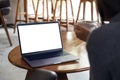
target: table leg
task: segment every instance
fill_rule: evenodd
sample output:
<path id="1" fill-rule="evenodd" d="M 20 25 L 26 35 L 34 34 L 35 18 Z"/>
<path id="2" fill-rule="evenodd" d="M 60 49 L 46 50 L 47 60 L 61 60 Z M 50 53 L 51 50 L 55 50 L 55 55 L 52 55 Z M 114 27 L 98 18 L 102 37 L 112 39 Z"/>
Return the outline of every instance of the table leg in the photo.
<path id="1" fill-rule="evenodd" d="M 31 76 L 34 71 L 35 70 L 28 70 L 26 76 L 25 80 L 26 80 Z"/>
<path id="2" fill-rule="evenodd" d="M 57 73 L 57 80 L 68 80 L 67 75 L 66 73 Z"/>

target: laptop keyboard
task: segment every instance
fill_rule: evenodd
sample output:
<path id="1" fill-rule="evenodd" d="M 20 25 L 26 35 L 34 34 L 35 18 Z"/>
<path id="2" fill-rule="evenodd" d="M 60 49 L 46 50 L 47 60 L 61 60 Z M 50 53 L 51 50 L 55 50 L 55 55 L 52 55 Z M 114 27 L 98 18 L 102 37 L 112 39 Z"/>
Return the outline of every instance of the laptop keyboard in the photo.
<path id="1" fill-rule="evenodd" d="M 43 59 L 55 57 L 63 56 L 64 55 L 68 55 L 65 51 L 63 55 L 63 52 L 57 52 L 57 54 L 55 53 L 51 53 L 43 54 L 39 54 L 30 56 L 26 56 L 26 57 L 30 62 L 32 60 Z"/>

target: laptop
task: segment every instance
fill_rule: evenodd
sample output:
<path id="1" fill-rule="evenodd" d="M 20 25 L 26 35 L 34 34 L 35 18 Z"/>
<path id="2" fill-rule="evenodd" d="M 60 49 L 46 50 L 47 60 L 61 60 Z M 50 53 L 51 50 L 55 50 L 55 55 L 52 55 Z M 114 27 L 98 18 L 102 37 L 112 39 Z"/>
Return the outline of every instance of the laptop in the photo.
<path id="1" fill-rule="evenodd" d="M 34 23 L 20 24 L 17 25 L 18 36 L 20 49 L 20 50 L 22 57 L 30 66 L 34 68 L 35 67 L 40 67 L 49 65 L 53 64 L 57 64 L 65 62 L 73 61 L 78 60 L 78 57 L 74 56 L 71 54 L 63 50 L 63 48 L 61 36 L 59 22 L 42 22 L 38 23 Z"/>

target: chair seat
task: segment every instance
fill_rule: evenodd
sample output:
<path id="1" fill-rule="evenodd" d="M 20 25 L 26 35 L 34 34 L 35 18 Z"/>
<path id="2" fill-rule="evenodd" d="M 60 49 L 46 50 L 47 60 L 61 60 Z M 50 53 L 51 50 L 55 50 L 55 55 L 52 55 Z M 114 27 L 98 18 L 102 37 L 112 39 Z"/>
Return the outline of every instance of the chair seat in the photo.
<path id="1" fill-rule="evenodd" d="M 8 15 L 11 9 L 11 7 L 3 7 L 5 8 L 1 8 L 2 15 L 5 16 L 3 15 Z M 0 20 L 0 24 L 2 24 L 1 18 Z"/>
<path id="2" fill-rule="evenodd" d="M 9 13 L 11 8 L 10 7 L 10 1 L 8 0 L 0 0 L 0 8 L 3 16 L 4 15 L 8 15 Z M 0 25 L 2 23 L 0 18 Z"/>
<path id="3" fill-rule="evenodd" d="M 57 74 L 55 72 L 43 69 L 38 69 L 40 70 L 31 70 L 32 72 L 31 76 L 30 74 L 29 77 L 28 77 L 24 80 L 56 80 L 57 78 Z"/>
<path id="4" fill-rule="evenodd" d="M 93 30 L 98 28 L 98 24 L 96 22 L 92 21 L 80 21 L 82 22 L 77 22 L 79 23 L 75 25 L 75 29 L 74 30 L 77 37 L 78 38 L 84 41 L 87 41 L 88 37 Z"/>
<path id="5" fill-rule="evenodd" d="M 4 15 L 8 15 L 11 9 L 11 7 L 3 7 L 5 8 L 1 8 L 2 14 Z"/>

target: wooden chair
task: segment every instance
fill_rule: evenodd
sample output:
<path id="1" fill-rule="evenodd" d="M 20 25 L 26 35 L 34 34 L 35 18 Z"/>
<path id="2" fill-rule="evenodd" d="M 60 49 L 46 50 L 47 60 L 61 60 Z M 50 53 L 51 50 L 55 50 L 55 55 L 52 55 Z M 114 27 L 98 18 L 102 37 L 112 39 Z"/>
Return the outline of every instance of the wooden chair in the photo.
<path id="1" fill-rule="evenodd" d="M 4 6 L 0 7 L 0 19 L 4 28 L 9 42 L 10 46 L 12 46 L 12 44 L 9 34 L 6 23 L 5 24 L 4 15 L 5 15 L 9 14 L 10 8 L 10 4 L 9 0 L 5 0 L 7 1 L 0 1 L 0 6 L 2 4 Z M 8 6 L 5 6 L 6 5 Z"/>
<path id="2" fill-rule="evenodd" d="M 68 4 L 68 0 L 56 0 L 54 14 L 54 18 L 53 18 L 55 22 L 57 20 L 56 13 L 57 6 L 59 1 L 60 1 L 60 16 L 59 14 L 60 20 L 60 25 L 66 26 L 67 31 L 68 31 L 69 25 L 70 21 L 69 23 L 68 12 L 68 7 L 69 9 Z M 66 13 L 66 17 L 65 22 L 62 22 L 62 11 L 63 1 L 65 1 Z M 72 16 L 73 21 L 72 22 L 74 25 L 74 14 L 73 9 L 72 0 L 70 0 L 70 4 L 71 8 Z M 65 24 L 65 25 L 62 24 L 66 23 Z"/>
<path id="3" fill-rule="evenodd" d="M 23 6 L 19 6 L 21 5 L 21 2 L 22 0 L 18 0 L 17 4 L 16 15 L 14 27 L 14 32 L 15 34 L 16 26 L 16 25 L 18 21 L 28 23 L 30 19 L 31 21 L 31 19 L 35 21 L 33 22 L 37 22 L 39 18 L 39 13 L 38 13 L 40 2 L 41 1 L 42 3 L 42 19 L 47 21 L 51 20 L 49 19 L 49 15 L 48 2 L 50 0 L 46 0 L 46 8 L 47 12 L 46 10 L 47 14 L 47 18 L 46 20 L 44 16 L 45 12 L 44 14 L 45 10 L 45 0 L 41 0 L 36 0 L 37 4 L 36 5 L 34 0 L 30 0 L 32 1 L 33 11 L 34 9 L 34 15 L 33 13 L 34 17 L 30 17 L 30 15 L 28 13 L 28 0 L 23 0 L 24 5 L 24 10 L 25 11 L 21 12 L 18 10 Z M 23 20 L 18 18 L 22 15 L 23 15 L 25 19 Z M 51 0 L 51 5 L 52 3 L 53 4 L 53 0 Z M 41 19 L 41 18 L 40 17 L 40 19 Z M 53 6 L 53 5 L 52 5 L 52 6 Z"/>
<path id="4" fill-rule="evenodd" d="M 91 19 L 93 22 L 93 4 L 94 0 L 80 0 L 78 10 L 76 22 L 78 21 L 80 12 L 82 2 L 83 4 L 83 20 L 85 20 L 85 15 L 86 3 L 87 1 L 91 3 Z M 96 6 L 97 18 L 98 23 L 99 22 L 99 18 L 98 13 L 97 4 Z M 95 4 L 96 4 L 96 0 L 95 0 Z"/>
<path id="5" fill-rule="evenodd" d="M 16 25 L 19 20 L 19 22 L 25 22 L 25 23 L 28 23 L 30 18 L 31 18 L 29 17 L 30 15 L 28 14 L 28 0 L 18 0 L 18 2 L 17 2 L 17 8 L 16 8 L 16 17 L 15 17 L 15 24 L 14 24 L 14 34 L 16 30 Z M 34 5 L 34 0 L 31 0 L 32 1 L 33 8 L 35 13 L 35 5 Z M 20 11 L 20 8 L 23 8 L 23 12 L 22 11 Z M 23 15 L 24 19 L 23 18 L 21 19 L 21 17 Z M 23 5 L 23 6 L 21 6 L 21 3 L 23 3 L 22 5 Z M 24 7 L 23 7 L 24 6 Z"/>
<path id="6" fill-rule="evenodd" d="M 50 6 L 48 4 L 49 3 L 49 0 L 46 0 L 46 1 L 45 0 L 37 0 L 37 7 L 36 7 L 36 11 L 35 11 L 35 22 L 37 22 L 39 18 L 39 13 L 38 14 L 39 6 L 40 6 L 40 1 L 42 2 L 42 10 L 41 11 L 42 11 L 42 17 L 40 19 L 42 19 L 43 21 L 50 21 L 52 19 L 51 16 L 49 15 L 50 12 L 49 12 L 49 8 L 48 7 Z M 51 0 L 51 7 L 54 12 L 54 4 L 53 3 L 55 2 L 53 0 Z M 45 18 L 45 10 L 46 10 L 46 15 L 47 15 L 47 18 Z M 45 4 L 46 4 L 46 7 L 45 7 Z M 46 8 L 46 9 L 45 9 Z"/>

